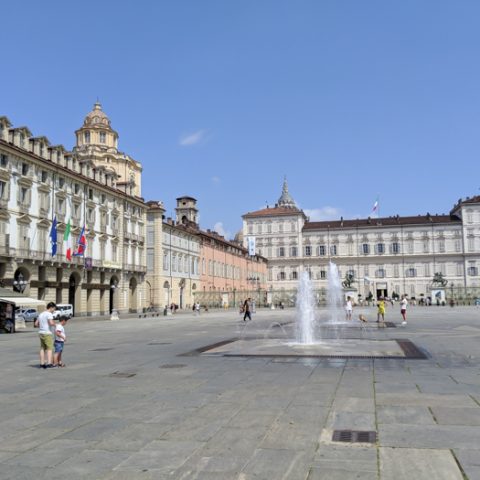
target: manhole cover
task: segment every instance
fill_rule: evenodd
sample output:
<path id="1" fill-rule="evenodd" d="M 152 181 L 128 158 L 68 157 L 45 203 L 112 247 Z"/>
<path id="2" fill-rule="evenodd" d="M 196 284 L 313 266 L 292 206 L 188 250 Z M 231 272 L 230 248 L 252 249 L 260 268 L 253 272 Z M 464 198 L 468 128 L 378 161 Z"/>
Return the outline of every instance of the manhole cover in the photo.
<path id="1" fill-rule="evenodd" d="M 187 366 L 184 364 L 163 364 L 165 365 L 161 365 L 160 368 L 171 369 L 182 368 Z"/>
<path id="2" fill-rule="evenodd" d="M 364 431 L 342 430 L 336 430 L 333 432 L 332 441 L 351 443 L 376 443 L 376 431 Z"/>
<path id="3" fill-rule="evenodd" d="M 128 378 L 132 377 L 136 375 L 136 373 L 126 372 L 118 372 L 118 371 L 110 374 L 109 377 L 122 378 Z"/>
<path id="4" fill-rule="evenodd" d="M 99 348 L 90 350 L 91 351 L 106 351 L 113 350 L 113 348 Z"/>

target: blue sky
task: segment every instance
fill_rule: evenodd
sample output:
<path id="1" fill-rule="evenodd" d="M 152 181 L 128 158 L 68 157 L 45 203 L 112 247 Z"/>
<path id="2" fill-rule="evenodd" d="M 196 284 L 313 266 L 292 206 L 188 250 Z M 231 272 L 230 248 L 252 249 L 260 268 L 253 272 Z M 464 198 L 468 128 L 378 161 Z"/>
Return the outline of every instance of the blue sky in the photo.
<path id="1" fill-rule="evenodd" d="M 234 234 L 241 226 L 241 214 L 275 203 L 280 194 L 283 176 L 287 174 L 291 195 L 314 219 L 368 216 L 378 194 L 381 216 L 448 212 L 458 198 L 479 194 L 480 122 L 480 3 L 476 0 L 377 0 L 252 0 L 90 1 L 74 2 L 25 0 L 2 7 L 2 74 L 0 84 L 0 114 L 7 115 L 15 125 L 27 125 L 35 135 L 45 135 L 53 142 L 72 148 L 75 131 L 98 97 L 120 136 L 119 147 L 144 164 L 143 194 L 146 199 L 164 200 L 169 213 L 174 211 L 176 197 L 186 194 L 197 197 L 202 226 Z"/>

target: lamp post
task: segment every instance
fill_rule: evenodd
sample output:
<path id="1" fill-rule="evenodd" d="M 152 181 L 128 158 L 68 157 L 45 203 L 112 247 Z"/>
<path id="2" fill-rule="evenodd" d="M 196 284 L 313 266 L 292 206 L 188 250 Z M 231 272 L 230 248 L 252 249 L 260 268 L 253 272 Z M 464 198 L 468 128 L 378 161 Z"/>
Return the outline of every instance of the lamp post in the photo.
<path id="1" fill-rule="evenodd" d="M 21 273 L 23 272 L 19 272 L 16 276 L 13 282 L 14 287 L 17 292 L 22 293 L 24 292 L 28 283 L 25 279 L 23 274 Z"/>
<path id="2" fill-rule="evenodd" d="M 247 281 L 251 283 L 252 283 L 253 287 L 252 288 L 254 289 L 256 285 L 257 289 L 257 293 L 258 301 L 260 300 L 260 289 L 259 284 L 260 280 L 259 276 L 249 276 L 251 277 L 247 277 Z M 255 311 L 255 308 L 256 300 L 253 307 L 253 311 Z"/>

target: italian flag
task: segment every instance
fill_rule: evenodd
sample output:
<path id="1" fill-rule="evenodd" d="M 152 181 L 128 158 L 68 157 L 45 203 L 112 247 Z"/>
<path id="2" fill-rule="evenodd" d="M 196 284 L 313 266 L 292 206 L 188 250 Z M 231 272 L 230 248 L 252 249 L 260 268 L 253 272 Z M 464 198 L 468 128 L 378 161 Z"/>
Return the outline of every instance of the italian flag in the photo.
<path id="1" fill-rule="evenodd" d="M 67 260 L 71 261 L 72 257 L 72 244 L 71 229 L 70 218 L 69 220 L 64 233 L 64 243 L 66 247 L 66 256 Z"/>

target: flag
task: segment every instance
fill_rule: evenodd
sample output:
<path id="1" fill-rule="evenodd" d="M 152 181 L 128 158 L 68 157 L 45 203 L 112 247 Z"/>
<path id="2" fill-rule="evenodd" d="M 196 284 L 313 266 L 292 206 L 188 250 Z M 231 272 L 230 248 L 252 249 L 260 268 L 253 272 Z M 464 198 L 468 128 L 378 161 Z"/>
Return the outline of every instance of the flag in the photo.
<path id="1" fill-rule="evenodd" d="M 372 211 L 371 213 L 374 214 L 378 214 L 379 202 L 379 198 L 377 197 L 373 206 Z"/>
<path id="2" fill-rule="evenodd" d="M 50 236 L 51 246 L 51 254 L 53 258 L 56 255 L 57 251 L 57 220 L 55 215 L 52 225 L 49 236 Z"/>
<path id="3" fill-rule="evenodd" d="M 248 253 L 250 256 L 254 256 L 255 254 L 256 246 L 255 237 L 249 237 L 247 238 L 248 246 Z"/>
<path id="4" fill-rule="evenodd" d="M 72 255 L 77 256 L 84 256 L 86 248 L 86 247 L 85 227 L 84 225 L 77 241 L 76 252 Z"/>
<path id="5" fill-rule="evenodd" d="M 72 252 L 71 231 L 71 226 L 70 221 L 69 219 L 64 235 L 64 243 L 66 247 L 66 256 L 67 260 L 71 261 L 72 257 Z"/>

